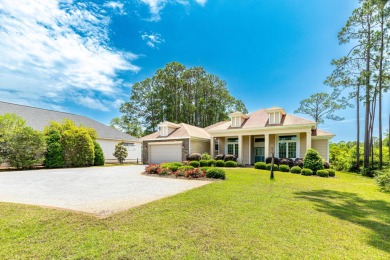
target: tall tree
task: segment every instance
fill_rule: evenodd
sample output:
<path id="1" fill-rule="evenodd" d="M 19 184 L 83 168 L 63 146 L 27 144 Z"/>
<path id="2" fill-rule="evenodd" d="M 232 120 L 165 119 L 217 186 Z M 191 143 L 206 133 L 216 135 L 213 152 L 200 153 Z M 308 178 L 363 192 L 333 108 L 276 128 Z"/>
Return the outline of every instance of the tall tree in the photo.
<path id="1" fill-rule="evenodd" d="M 145 130 L 145 134 L 156 131 L 158 123 L 165 121 L 169 121 L 177 123 L 186 123 L 195 125 L 201 127 L 205 127 L 228 118 L 228 114 L 238 110 L 244 113 L 248 113 L 244 104 L 230 95 L 225 82 L 215 75 L 207 74 L 202 67 L 187 68 L 183 65 L 177 62 L 173 62 L 166 65 L 165 68 L 159 69 L 152 78 L 148 78 L 134 85 L 131 92 L 130 100 L 122 105 L 120 110 L 123 114 L 122 118 L 124 122 L 132 122 L 136 117 Z M 119 119 L 114 119 L 113 124 L 122 121 Z"/>
<path id="2" fill-rule="evenodd" d="M 141 137 L 143 134 L 143 132 L 140 124 L 136 118 L 129 118 L 125 116 L 121 116 L 121 117 L 112 118 L 109 125 L 114 128 L 120 131 L 128 134 L 135 137 Z"/>
<path id="3" fill-rule="evenodd" d="M 315 122 L 319 123 L 323 123 L 325 118 L 335 120 L 340 120 L 344 119 L 335 115 L 334 112 L 341 109 L 345 108 L 348 104 L 344 100 L 340 100 L 340 102 L 338 102 L 334 95 L 330 95 L 322 92 L 323 93 L 317 93 L 312 95 L 308 98 L 301 101 L 298 109 L 293 112 L 295 113 L 306 114 L 312 117 Z"/>

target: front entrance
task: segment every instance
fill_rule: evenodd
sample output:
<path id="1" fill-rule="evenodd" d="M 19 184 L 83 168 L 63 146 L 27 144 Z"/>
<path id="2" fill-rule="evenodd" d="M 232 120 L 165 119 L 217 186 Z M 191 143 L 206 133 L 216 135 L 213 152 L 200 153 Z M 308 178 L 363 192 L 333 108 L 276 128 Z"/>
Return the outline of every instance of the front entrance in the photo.
<path id="1" fill-rule="evenodd" d="M 265 162 L 265 148 L 263 147 L 256 147 L 254 148 L 255 150 L 255 163 L 258 162 Z"/>

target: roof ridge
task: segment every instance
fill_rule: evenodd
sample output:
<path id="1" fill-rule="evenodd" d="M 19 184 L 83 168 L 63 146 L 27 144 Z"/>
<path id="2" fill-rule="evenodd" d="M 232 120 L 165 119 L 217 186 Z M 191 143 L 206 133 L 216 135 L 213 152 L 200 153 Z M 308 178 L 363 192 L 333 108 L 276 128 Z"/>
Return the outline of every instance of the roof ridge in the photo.
<path id="1" fill-rule="evenodd" d="M 2 103 L 10 104 L 12 105 L 25 107 L 37 109 L 49 111 L 59 113 L 61 113 L 73 115 L 87 117 L 85 116 L 76 114 L 67 112 L 59 111 L 56 110 L 43 108 L 26 105 L 13 103 L 10 102 L 0 101 Z"/>

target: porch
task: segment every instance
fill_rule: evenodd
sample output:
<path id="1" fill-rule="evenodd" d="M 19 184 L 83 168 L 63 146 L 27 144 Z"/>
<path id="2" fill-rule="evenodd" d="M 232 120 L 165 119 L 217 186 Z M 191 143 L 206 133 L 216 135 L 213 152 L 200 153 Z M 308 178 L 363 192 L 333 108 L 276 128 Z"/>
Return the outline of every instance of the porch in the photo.
<path id="1" fill-rule="evenodd" d="M 240 165 L 251 165 L 257 162 L 265 161 L 266 158 L 271 156 L 272 152 L 275 152 L 275 157 L 284 158 L 289 158 L 293 159 L 298 158 L 302 158 L 308 149 L 312 147 L 311 136 L 311 131 L 306 132 L 284 133 L 255 133 L 248 135 L 241 135 L 211 136 L 210 148 L 211 154 L 214 158 L 218 154 L 233 154 L 237 156 L 237 163 Z"/>

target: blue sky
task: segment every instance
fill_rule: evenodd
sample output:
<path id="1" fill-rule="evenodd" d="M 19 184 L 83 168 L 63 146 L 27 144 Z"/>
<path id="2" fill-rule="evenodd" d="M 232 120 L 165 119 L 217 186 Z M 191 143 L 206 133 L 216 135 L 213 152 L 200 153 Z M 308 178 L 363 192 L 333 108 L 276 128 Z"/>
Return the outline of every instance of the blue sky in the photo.
<path id="1" fill-rule="evenodd" d="M 85 115 L 107 124 L 112 118 L 120 115 L 118 109 L 121 103 L 128 100 L 132 84 L 151 76 L 168 62 L 177 61 L 187 66 L 203 66 L 207 72 L 215 74 L 226 81 L 231 94 L 245 103 L 249 111 L 280 105 L 290 114 L 299 106 L 299 101 L 321 91 L 330 92 L 330 88 L 323 85 L 324 78 L 332 72 L 331 59 L 340 57 L 348 52 L 348 46 L 340 46 L 336 36 L 358 3 L 354 0 L 331 0 L 321 1 L 299 0 L 135 0 L 118 1 L 0 0 L 0 95 L 0 100 Z M 326 121 L 320 128 L 337 134 L 335 140 L 353 140 L 355 136 L 355 109 L 348 109 L 338 114 L 345 117 L 343 122 Z M 384 114 L 389 112 L 389 95 L 385 95 Z"/>

